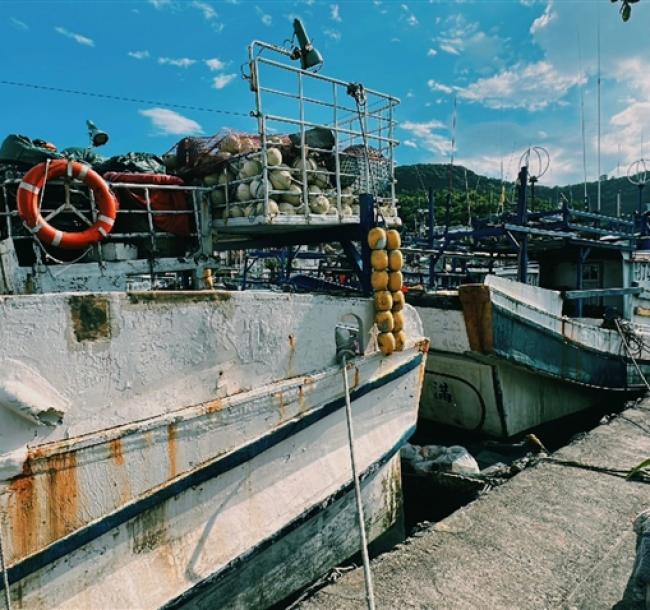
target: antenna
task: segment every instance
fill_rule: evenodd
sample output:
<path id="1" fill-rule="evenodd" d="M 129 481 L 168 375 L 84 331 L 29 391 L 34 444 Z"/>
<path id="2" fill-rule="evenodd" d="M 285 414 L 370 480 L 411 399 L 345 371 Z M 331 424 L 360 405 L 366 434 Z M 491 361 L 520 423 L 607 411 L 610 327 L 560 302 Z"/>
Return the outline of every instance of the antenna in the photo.
<path id="1" fill-rule="evenodd" d="M 601 209 L 601 62 L 600 17 L 600 8 L 598 11 L 597 36 L 597 51 L 598 65 L 597 88 L 597 122 L 598 126 L 597 143 L 597 158 L 598 172 L 597 195 L 597 212 L 600 213 Z"/>
<path id="2" fill-rule="evenodd" d="M 580 91 L 580 119 L 581 127 L 582 149 L 583 168 L 584 202 L 584 208 L 588 207 L 587 178 L 586 146 L 585 129 L 584 100 L 584 86 L 581 78 L 579 93 Z M 578 51 L 579 69 L 581 77 L 583 72 L 582 67 L 582 61 L 580 37 L 579 29 L 577 34 L 578 42 Z"/>

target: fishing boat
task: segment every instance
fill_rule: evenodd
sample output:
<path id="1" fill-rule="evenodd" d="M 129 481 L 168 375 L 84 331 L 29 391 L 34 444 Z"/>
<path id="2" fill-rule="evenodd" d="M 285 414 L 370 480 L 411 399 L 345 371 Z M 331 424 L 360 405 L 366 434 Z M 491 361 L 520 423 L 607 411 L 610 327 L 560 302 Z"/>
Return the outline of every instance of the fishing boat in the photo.
<path id="1" fill-rule="evenodd" d="M 414 430 L 428 347 L 418 315 L 409 305 L 403 311 L 407 340 L 402 349 L 386 355 L 377 349 L 373 300 L 363 295 L 294 294 L 273 290 L 230 291 L 213 289 L 222 250 L 260 247 L 272 232 L 275 246 L 313 239 L 316 226 L 319 243 L 334 233 L 352 253 L 365 238 L 377 199 L 362 193 L 360 207 L 365 219 L 341 213 L 341 174 L 338 164 L 332 171 L 338 213 L 318 216 L 310 209 L 306 181 L 301 213 L 280 216 L 267 189 L 258 199 L 259 211 L 248 218 L 238 218 L 233 235 L 212 205 L 218 185 L 188 184 L 164 173 L 101 174 L 92 167 L 36 142 L 21 159 L 45 155 L 34 167 L 4 159 L 0 227 L 0 588 L 11 608 L 172 608 L 176 607 L 263 608 L 276 604 L 359 551 L 359 526 L 351 466 L 350 437 L 354 445 L 368 539 L 374 541 L 402 519 L 399 450 Z M 264 63 L 276 64 L 303 83 L 316 78 L 336 89 L 342 82 L 309 71 L 310 44 L 291 52 L 301 60 L 301 68 L 266 58 L 276 47 L 255 41 L 251 46 L 251 72 L 258 79 Z M 269 173 L 266 116 L 258 104 L 259 144 L 242 155 L 261 155 L 265 180 Z M 326 126 L 336 139 L 343 129 L 348 140 L 366 138 L 359 127 L 334 121 Z M 299 129 L 297 153 L 307 173 L 306 122 L 292 121 Z M 382 112 L 395 107 L 395 98 L 365 90 L 365 96 L 383 100 Z M 392 131 L 383 130 L 383 148 L 393 150 Z M 358 270 L 370 274 L 363 252 L 355 259 Z M 346 424 L 346 397 L 351 405 L 354 435 Z M 102 133 L 90 124 L 94 144 L 102 143 Z M 225 184 L 226 200 L 238 188 Z M 328 151 L 338 159 L 340 143 Z"/>
<path id="2" fill-rule="evenodd" d="M 526 165 L 519 176 L 519 208 L 517 214 L 480 228 L 449 233 L 428 251 L 438 262 L 446 249 L 460 250 L 463 239 L 475 240 L 473 247 L 484 253 L 490 240 L 491 254 L 485 256 L 482 275 L 475 275 L 471 283 L 464 282 L 461 273 L 456 285 L 410 293 L 407 300 L 418 309 L 427 336 L 431 337 L 431 351 L 421 403 L 421 416 L 425 419 L 493 437 L 507 438 L 533 428 L 606 403 L 613 398 L 619 401 L 648 389 L 646 379 L 650 371 L 650 329 L 648 325 L 648 289 L 647 214 L 640 210 L 633 221 L 568 208 L 528 214 L 526 207 L 528 169 Z M 461 256 L 464 269 L 472 255 L 472 248 L 467 246 Z M 510 271 L 513 252 L 516 256 L 515 278 Z M 455 275 L 446 271 L 446 280 Z"/>

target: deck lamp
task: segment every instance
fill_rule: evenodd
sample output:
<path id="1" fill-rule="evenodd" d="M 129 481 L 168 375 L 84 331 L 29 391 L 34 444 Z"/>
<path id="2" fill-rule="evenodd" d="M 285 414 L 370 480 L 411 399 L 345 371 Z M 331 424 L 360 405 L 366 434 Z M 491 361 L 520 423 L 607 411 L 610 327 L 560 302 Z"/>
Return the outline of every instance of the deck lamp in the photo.
<path id="1" fill-rule="evenodd" d="M 87 120 L 86 123 L 88 130 L 89 137 L 91 142 L 92 146 L 97 147 L 101 146 L 107 143 L 109 139 L 109 137 L 107 133 L 97 128 L 97 127 L 92 120 Z"/>
<path id="2" fill-rule="evenodd" d="M 298 42 L 299 46 L 294 49 L 291 56 L 292 59 L 300 59 L 301 67 L 304 70 L 321 65 L 324 61 L 322 55 L 313 46 L 310 40 L 303 23 L 300 19 L 296 18 L 293 23 L 294 34 Z"/>

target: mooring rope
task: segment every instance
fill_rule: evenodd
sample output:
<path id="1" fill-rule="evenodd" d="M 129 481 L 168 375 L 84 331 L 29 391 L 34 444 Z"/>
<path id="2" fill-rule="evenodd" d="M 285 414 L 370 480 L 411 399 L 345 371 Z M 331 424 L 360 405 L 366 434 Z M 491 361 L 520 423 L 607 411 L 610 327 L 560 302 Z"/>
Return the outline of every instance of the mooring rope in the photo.
<path id="1" fill-rule="evenodd" d="M 6 610 L 12 610 L 11 598 L 9 584 L 8 573 L 5 561 L 2 528 L 2 522 L 0 519 L 0 570 L 2 571 L 2 575 L 4 588 L 4 594 L 5 606 Z"/>
<path id="2" fill-rule="evenodd" d="M 367 605 L 369 610 L 375 610 L 374 591 L 368 551 L 368 547 L 360 484 L 360 480 L 357 471 L 354 444 L 352 413 L 349 384 L 347 373 L 347 357 L 344 355 L 341 362 L 344 382 L 344 389 L 346 405 L 346 413 L 349 451 L 352 473 L 354 484 L 362 557 L 363 563 Z"/>

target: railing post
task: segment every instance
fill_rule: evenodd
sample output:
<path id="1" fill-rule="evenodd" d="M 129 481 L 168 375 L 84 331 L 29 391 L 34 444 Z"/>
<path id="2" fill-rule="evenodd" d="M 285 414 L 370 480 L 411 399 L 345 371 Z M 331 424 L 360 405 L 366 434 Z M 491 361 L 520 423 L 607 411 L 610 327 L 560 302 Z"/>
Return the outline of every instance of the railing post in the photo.
<path id="1" fill-rule="evenodd" d="M 359 195 L 360 213 L 360 227 L 359 225 L 361 248 L 361 271 L 360 282 L 363 293 L 368 296 L 372 295 L 371 276 L 371 263 L 370 265 L 371 251 L 368 242 L 368 232 L 375 226 L 374 195 L 367 193 L 363 193 Z"/>

